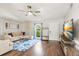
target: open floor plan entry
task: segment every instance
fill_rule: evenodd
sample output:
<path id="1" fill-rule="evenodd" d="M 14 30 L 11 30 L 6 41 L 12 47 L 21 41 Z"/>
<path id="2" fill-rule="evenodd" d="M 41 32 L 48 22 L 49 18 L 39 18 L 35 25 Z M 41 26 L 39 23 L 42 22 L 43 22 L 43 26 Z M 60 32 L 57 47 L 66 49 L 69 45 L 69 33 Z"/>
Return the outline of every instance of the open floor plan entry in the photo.
<path id="1" fill-rule="evenodd" d="M 0 56 L 79 56 L 79 3 L 0 3 Z"/>

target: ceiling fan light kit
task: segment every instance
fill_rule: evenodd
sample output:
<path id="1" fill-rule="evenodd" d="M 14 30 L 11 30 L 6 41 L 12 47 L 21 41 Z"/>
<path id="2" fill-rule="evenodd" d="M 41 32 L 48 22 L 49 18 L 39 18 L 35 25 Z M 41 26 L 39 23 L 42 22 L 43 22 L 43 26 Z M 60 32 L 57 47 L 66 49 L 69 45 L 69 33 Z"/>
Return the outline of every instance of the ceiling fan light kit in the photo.
<path id="1" fill-rule="evenodd" d="M 37 15 L 41 12 L 39 11 L 35 11 L 31 9 L 33 8 L 29 5 L 27 5 L 27 9 L 29 10 L 20 10 L 18 11 L 25 12 L 27 17 L 29 15 L 37 16 L 39 16 Z"/>

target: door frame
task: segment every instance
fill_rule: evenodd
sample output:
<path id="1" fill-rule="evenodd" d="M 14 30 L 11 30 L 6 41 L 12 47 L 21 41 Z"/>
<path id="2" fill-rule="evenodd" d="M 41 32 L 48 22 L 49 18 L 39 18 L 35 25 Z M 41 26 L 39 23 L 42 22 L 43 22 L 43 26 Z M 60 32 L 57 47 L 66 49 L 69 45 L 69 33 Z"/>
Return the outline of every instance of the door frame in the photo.
<path id="1" fill-rule="evenodd" d="M 41 26 L 41 31 L 40 38 L 42 41 L 42 26 L 43 28 L 42 24 L 44 23 L 34 23 L 34 39 L 37 39 L 36 34 L 36 27 L 35 29 L 36 24 L 40 24 Z"/>

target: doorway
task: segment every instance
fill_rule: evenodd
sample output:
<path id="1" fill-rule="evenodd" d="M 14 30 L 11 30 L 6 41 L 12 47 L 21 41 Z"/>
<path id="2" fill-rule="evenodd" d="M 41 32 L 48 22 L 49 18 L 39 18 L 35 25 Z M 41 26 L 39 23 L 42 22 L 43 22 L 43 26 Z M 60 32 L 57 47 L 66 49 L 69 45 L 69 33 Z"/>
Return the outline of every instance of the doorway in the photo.
<path id="1" fill-rule="evenodd" d="M 42 39 L 42 23 L 34 23 L 34 38 L 37 39 Z"/>

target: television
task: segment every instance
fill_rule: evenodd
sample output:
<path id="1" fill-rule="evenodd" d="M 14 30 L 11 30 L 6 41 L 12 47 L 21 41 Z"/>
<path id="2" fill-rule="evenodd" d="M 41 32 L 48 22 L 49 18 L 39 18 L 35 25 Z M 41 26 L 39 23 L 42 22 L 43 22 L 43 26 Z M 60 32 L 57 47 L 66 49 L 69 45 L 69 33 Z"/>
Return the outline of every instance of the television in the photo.
<path id="1" fill-rule="evenodd" d="M 66 20 L 63 25 L 63 32 L 65 36 L 66 37 L 70 40 L 73 40 L 74 38 L 74 26 L 73 19 L 69 20 Z"/>

